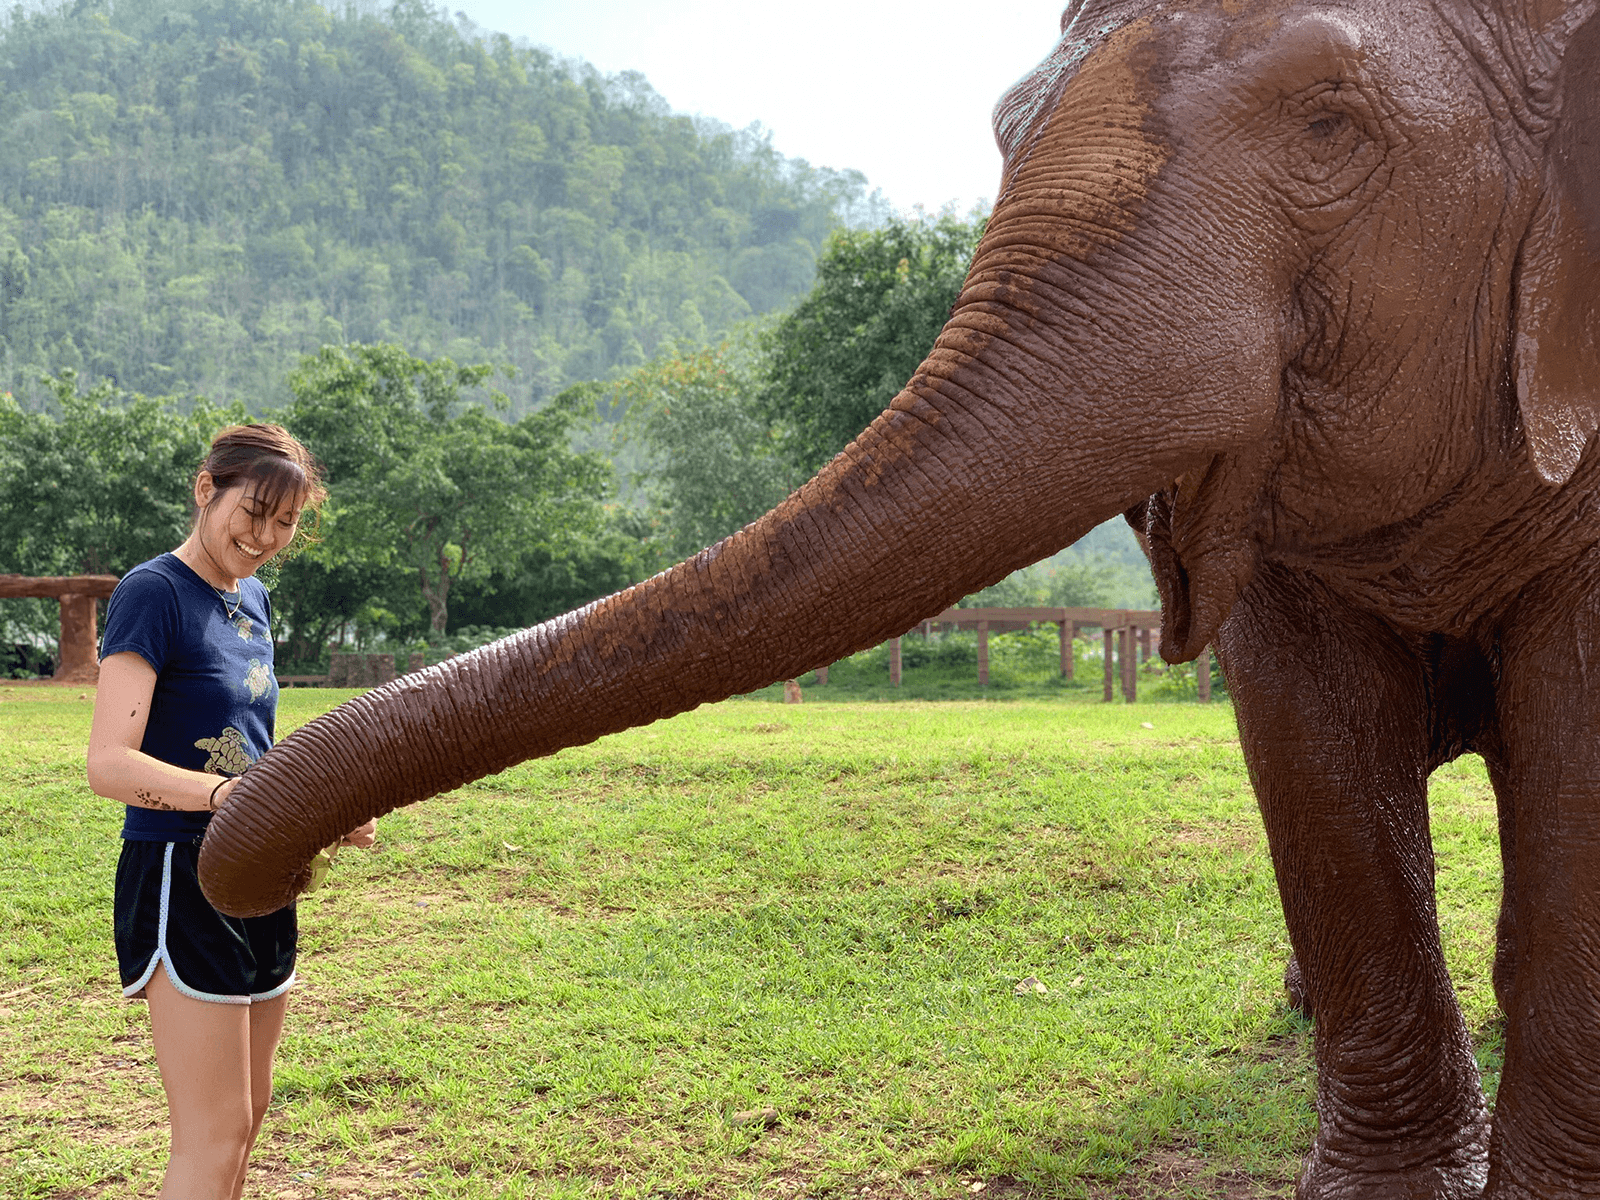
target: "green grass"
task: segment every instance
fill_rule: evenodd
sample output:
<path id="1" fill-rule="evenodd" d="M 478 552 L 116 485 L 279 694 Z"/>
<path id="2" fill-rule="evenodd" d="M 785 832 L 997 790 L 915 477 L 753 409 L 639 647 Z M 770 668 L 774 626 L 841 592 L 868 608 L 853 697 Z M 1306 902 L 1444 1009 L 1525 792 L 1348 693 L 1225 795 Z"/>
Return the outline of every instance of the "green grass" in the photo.
<path id="1" fill-rule="evenodd" d="M 809 688 L 802 706 L 735 700 L 529 764 L 385 819 L 378 853 L 345 852 L 327 889 L 301 903 L 303 985 L 293 994 L 274 1101 L 247 1196 L 973 1196 L 1184 1196 L 1284 1194 L 1313 1131 L 1309 1028 L 1285 1010 L 1279 982 L 1287 947 L 1271 872 L 1227 706 L 1043 703 L 835 704 Z M 81 779 L 91 693 L 0 684 L 0 1197 L 154 1195 L 164 1154 L 164 1109 L 143 1006 L 119 998 L 108 914 L 121 808 L 91 795 Z M 1447 951 L 1490 1071 L 1496 1062 L 1488 968 L 1498 884 L 1489 787 L 1475 758 L 1440 771 L 1433 796 Z M 285 692 L 281 724 L 294 727 L 346 694 Z M 774 1123 L 737 1116 L 770 1107 Z M 1032 976 L 1048 990 L 1016 992 Z"/>

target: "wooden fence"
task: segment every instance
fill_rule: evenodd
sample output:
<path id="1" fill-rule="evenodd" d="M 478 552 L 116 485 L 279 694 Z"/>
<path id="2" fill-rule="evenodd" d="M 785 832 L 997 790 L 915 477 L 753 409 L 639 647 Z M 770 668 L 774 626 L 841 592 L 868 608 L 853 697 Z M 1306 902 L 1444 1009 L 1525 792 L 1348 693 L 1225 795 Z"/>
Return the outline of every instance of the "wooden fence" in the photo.
<path id="1" fill-rule="evenodd" d="M 119 577 L 108 575 L 57 577 L 32 577 L 0 574 L 0 598 L 58 598 L 60 626 L 59 653 L 53 676 L 56 682 L 93 685 L 98 677 L 97 599 L 110 597 Z"/>
<path id="2" fill-rule="evenodd" d="M 1031 608 L 951 608 L 920 625 L 925 636 L 934 628 L 972 630 L 978 633 L 977 675 L 980 686 L 987 686 L 989 679 L 989 634 L 1023 629 L 1038 622 L 1058 625 L 1060 676 L 1069 679 L 1074 677 L 1073 641 L 1083 629 L 1101 629 L 1104 645 L 1104 701 L 1112 702 L 1120 684 L 1121 695 L 1129 702 L 1137 700 L 1138 664 L 1148 660 L 1159 640 L 1160 611 L 1086 608 L 1035 607 Z M 1202 650 L 1196 665 L 1198 698 L 1202 702 L 1210 702 L 1210 648 Z M 897 637 L 889 641 L 891 687 L 900 687 L 902 678 L 902 639 Z M 826 684 L 828 667 L 817 670 L 818 684 Z"/>
<path id="3" fill-rule="evenodd" d="M 335 651 L 330 654 L 330 671 L 324 675 L 277 675 L 280 687 L 308 686 L 344 688 L 378 686 L 395 679 L 395 653 L 363 653 Z M 422 670 L 426 664 L 424 653 L 414 652 L 408 655 L 406 673 Z"/>

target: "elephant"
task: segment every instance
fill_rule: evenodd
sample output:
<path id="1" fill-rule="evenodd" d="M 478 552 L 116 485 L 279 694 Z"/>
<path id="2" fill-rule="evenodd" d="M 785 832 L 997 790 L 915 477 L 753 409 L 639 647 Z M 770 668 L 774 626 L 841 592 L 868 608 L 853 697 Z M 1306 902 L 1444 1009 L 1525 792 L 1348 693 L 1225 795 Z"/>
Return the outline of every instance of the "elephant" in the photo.
<path id="1" fill-rule="evenodd" d="M 996 105 L 1001 186 L 963 288 L 934 347 L 890 407 L 798 492 L 738 533 L 641 584 L 355 699 L 295 732 L 250 769 L 212 823 L 200 859 L 207 896 L 232 914 L 275 910 L 304 888 L 316 849 L 370 818 L 519 762 L 768 684 L 876 644 L 1124 513 L 1145 543 L 1162 602 L 1161 656 L 1181 663 L 1214 644 L 1228 681 L 1304 995 L 1315 1017 L 1317 1131 L 1296 1181 L 1298 1197 L 1560 1197 L 1600 1195 L 1600 688 L 1587 686 L 1600 649 L 1600 454 L 1592 448 L 1600 407 L 1600 0 L 1078 0 L 1051 54 Z M 1497 800 L 1504 883 L 1493 978 L 1506 1029 L 1503 1073 L 1492 1115 L 1439 945 L 1426 786 L 1433 768 L 1468 751 L 1483 756 Z"/>

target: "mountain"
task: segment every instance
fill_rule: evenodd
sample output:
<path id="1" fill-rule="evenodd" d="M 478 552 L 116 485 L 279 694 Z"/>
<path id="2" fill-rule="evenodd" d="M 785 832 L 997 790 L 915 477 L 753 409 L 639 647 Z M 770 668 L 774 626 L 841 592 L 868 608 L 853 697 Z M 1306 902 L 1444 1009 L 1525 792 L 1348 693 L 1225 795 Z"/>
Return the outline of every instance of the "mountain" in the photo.
<path id="1" fill-rule="evenodd" d="M 519 413 L 574 380 L 607 377 L 646 359 L 664 338 L 704 341 L 747 317 L 783 306 L 810 287 L 816 253 L 830 228 L 873 220 L 883 208 L 859 173 L 822 170 L 777 154 L 763 135 L 673 113 L 638 73 L 604 76 L 589 66 L 449 18 L 417 0 L 333 9 L 305 0 L 81 0 L 39 10 L 15 7 L 0 26 L 0 389 L 36 405 L 39 373 L 66 368 L 148 394 L 196 393 L 258 407 L 282 399 L 283 376 L 302 354 L 330 341 L 398 341 L 416 354 L 507 364 L 515 374 L 503 387 Z"/>

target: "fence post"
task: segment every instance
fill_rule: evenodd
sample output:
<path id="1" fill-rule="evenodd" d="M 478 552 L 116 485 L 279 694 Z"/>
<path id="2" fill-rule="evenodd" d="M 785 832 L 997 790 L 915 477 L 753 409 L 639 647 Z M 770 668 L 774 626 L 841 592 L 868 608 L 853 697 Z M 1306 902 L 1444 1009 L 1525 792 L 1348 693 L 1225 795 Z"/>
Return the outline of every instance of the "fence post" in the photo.
<path id="1" fill-rule="evenodd" d="M 1151 653 L 1151 632 L 1148 627 L 1141 626 L 1138 630 L 1139 652 L 1139 662 L 1143 663 L 1149 660 Z"/>
<path id="2" fill-rule="evenodd" d="M 66 594 L 59 596 L 60 652 L 53 678 L 63 682 L 94 684 L 98 678 L 96 623 L 97 619 L 96 600 L 93 595 Z"/>
<path id="3" fill-rule="evenodd" d="M 1123 626 L 1118 632 L 1118 648 L 1122 679 L 1122 692 L 1124 701 L 1130 703 L 1136 701 L 1137 687 L 1137 668 L 1136 630 L 1131 626 Z"/>
<path id="4" fill-rule="evenodd" d="M 988 641 L 989 625 L 987 621 L 978 621 L 978 679 L 980 687 L 986 688 L 989 681 L 989 650 Z"/>
<path id="5" fill-rule="evenodd" d="M 1076 633 L 1076 625 L 1073 621 L 1064 620 L 1057 622 L 1060 657 L 1060 675 L 1069 681 L 1073 679 L 1075 665 L 1073 651 L 1073 644 Z"/>
<path id="6" fill-rule="evenodd" d="M 1102 625 L 1104 646 L 1104 685 L 1103 698 L 1104 702 L 1111 702 L 1114 697 L 1114 648 L 1115 632 L 1114 627 L 1109 624 Z"/>
<path id="7" fill-rule="evenodd" d="M 829 666 L 825 665 L 815 669 L 816 682 L 818 686 L 825 686 L 828 681 Z"/>
<path id="8" fill-rule="evenodd" d="M 891 687 L 897 688 L 901 686 L 902 670 L 902 640 L 899 636 L 890 640 L 889 665 Z"/>
<path id="9" fill-rule="evenodd" d="M 1196 673 L 1198 700 L 1202 703 L 1209 703 L 1211 698 L 1211 677 L 1210 650 L 1208 645 L 1202 649 L 1196 661 Z"/>

